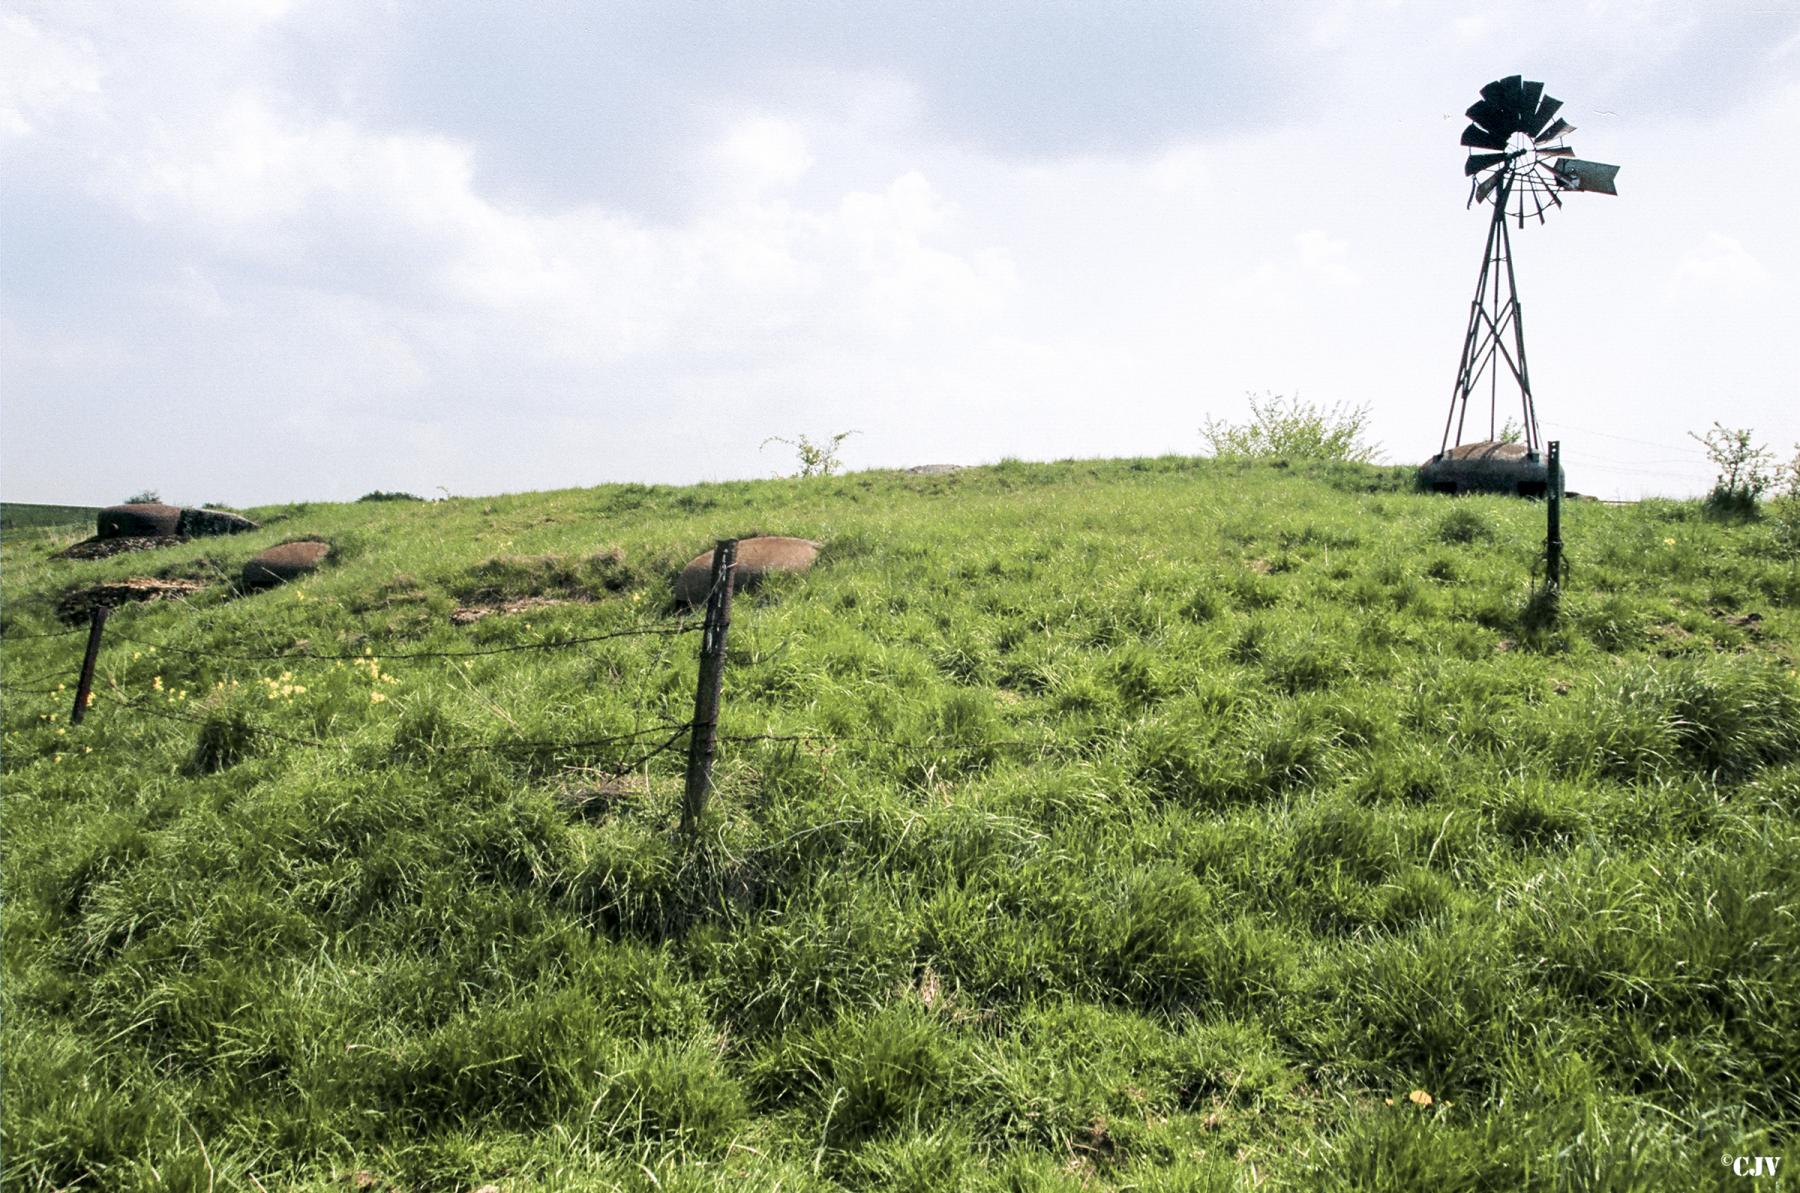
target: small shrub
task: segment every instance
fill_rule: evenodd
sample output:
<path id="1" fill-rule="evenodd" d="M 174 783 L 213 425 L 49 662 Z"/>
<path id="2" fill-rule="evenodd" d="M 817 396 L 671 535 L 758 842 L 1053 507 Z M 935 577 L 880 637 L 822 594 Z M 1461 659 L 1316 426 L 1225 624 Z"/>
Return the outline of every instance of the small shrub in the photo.
<path id="1" fill-rule="evenodd" d="M 860 432 L 849 430 L 831 436 L 827 439 L 815 441 L 802 433 L 792 440 L 779 436 L 772 436 L 764 440 L 761 447 L 765 448 L 771 443 L 781 443 L 794 448 L 799 471 L 793 475 L 799 477 L 830 476 L 839 471 L 842 465 L 838 453 L 841 443 L 850 436 Z"/>
<path id="2" fill-rule="evenodd" d="M 1796 445 L 1795 455 L 1781 470 L 1781 491 L 1768 505 L 1766 510 L 1776 549 L 1779 554 L 1788 559 L 1800 558 L 1800 445 Z"/>
<path id="3" fill-rule="evenodd" d="M 1364 440 L 1372 415 L 1367 405 L 1348 407 L 1338 403 L 1328 407 L 1275 394 L 1253 395 L 1248 398 L 1252 416 L 1248 423 L 1234 424 L 1208 417 L 1200 431 L 1217 459 L 1288 459 L 1325 460 L 1371 463 L 1380 455 L 1377 448 Z"/>
<path id="4" fill-rule="evenodd" d="M 1690 436 L 1705 447 L 1709 459 L 1718 471 L 1714 485 L 1706 500 L 1707 509 L 1716 514 L 1737 517 L 1754 515 L 1759 499 L 1782 477 L 1773 454 L 1765 446 L 1753 443 L 1753 432 L 1747 428 L 1732 429 L 1715 422 L 1712 429 L 1703 436 L 1690 432 Z"/>
<path id="5" fill-rule="evenodd" d="M 163 501 L 160 493 L 152 489 L 144 489 L 126 498 L 124 504 L 159 504 Z"/>
<path id="6" fill-rule="evenodd" d="M 409 501 L 417 502 L 425 500 L 421 497 L 404 491 L 389 491 L 375 490 L 363 495 L 356 500 L 360 503 L 372 502 Z"/>

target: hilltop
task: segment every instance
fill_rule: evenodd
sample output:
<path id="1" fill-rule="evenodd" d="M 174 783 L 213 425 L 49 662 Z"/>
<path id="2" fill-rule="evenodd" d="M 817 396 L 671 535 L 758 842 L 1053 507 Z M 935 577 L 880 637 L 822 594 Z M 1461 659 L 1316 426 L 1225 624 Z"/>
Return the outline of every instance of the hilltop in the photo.
<path id="1" fill-rule="evenodd" d="M 1164 458 L 666 487 L 626 486 L 455 500 L 252 509 L 260 531 L 86 562 L 49 558 L 78 534 L 17 536 L 4 543 L 4 1182 L 7 1187 L 421 1189 L 1741 1188 L 1719 1156 L 1779 1154 L 1800 1123 L 1800 612 L 1800 572 L 1757 523 L 1710 520 L 1696 502 L 1570 503 L 1563 518 L 1573 576 L 1557 621 L 1530 600 L 1543 506 L 1507 498 L 1418 496 L 1401 469 Z M 680 565 L 721 536 L 796 535 L 824 544 L 817 567 L 739 597 L 731 633 L 717 790 L 694 848 L 675 834 L 682 756 L 663 729 L 691 715 L 698 636 L 669 593 Z M 95 702 L 83 726 L 66 725 L 83 638 L 53 614 L 69 588 L 142 575 L 210 583 L 190 599 L 122 607 L 108 626 Z M 328 539 L 334 554 L 315 577 L 252 596 L 228 583 L 251 554 L 298 536 Z"/>

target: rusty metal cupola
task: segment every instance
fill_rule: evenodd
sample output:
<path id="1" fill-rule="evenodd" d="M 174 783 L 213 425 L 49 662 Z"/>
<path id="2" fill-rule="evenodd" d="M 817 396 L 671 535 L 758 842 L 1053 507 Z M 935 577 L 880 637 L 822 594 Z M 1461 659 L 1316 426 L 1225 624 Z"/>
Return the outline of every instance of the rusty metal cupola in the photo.
<path id="1" fill-rule="evenodd" d="M 1465 113 L 1470 121 L 1460 140 L 1470 150 L 1463 169 L 1470 182 L 1469 206 L 1492 203 L 1486 242 L 1440 451 L 1420 469 L 1427 487 L 1446 492 L 1495 491 L 1541 496 L 1547 481 L 1527 359 L 1508 220 L 1522 228 L 1533 215 L 1543 224 L 1546 211 L 1561 206 L 1561 193 L 1577 191 L 1617 194 L 1613 181 L 1619 167 L 1576 159 L 1564 138 L 1575 129 L 1558 115 L 1563 102 L 1544 94 L 1543 84 L 1514 75 L 1488 83 Z M 1520 415 L 1519 442 L 1502 442 L 1500 419 L 1502 372 L 1517 389 Z M 1464 433 L 1479 434 L 1480 397 L 1488 398 L 1486 438 L 1467 440 Z M 1468 426 L 1472 400 L 1476 408 L 1475 427 Z"/>

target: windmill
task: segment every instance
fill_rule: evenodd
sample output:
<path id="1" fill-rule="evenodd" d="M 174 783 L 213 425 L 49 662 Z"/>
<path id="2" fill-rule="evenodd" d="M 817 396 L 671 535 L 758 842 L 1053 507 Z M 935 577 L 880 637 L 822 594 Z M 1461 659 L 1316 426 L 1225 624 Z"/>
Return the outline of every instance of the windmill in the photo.
<path id="1" fill-rule="evenodd" d="M 1471 184 L 1468 206 L 1492 204 L 1488 234 L 1440 450 L 1420 471 L 1427 488 L 1448 492 L 1483 490 L 1542 496 L 1549 478 L 1542 456 L 1512 257 L 1509 219 L 1522 229 L 1531 216 L 1543 223 L 1546 212 L 1562 205 L 1561 194 L 1576 192 L 1617 194 L 1613 179 L 1620 167 L 1576 159 L 1564 138 L 1575 129 L 1558 115 L 1563 103 L 1543 93 L 1543 84 L 1514 75 L 1487 84 L 1466 114 L 1470 121 L 1460 140 L 1470 150 L 1463 169 Z M 1516 385 L 1520 406 L 1520 442 L 1501 442 L 1499 425 L 1502 372 Z M 1465 440 L 1465 431 L 1479 435 L 1479 398 L 1488 397 L 1486 439 Z M 1472 402 L 1475 408 L 1475 426 L 1468 425 Z"/>

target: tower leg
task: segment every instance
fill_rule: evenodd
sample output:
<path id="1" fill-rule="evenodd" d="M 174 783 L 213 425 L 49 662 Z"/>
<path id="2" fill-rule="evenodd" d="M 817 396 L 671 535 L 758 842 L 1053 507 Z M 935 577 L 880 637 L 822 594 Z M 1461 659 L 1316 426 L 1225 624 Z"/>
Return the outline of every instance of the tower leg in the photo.
<path id="1" fill-rule="evenodd" d="M 1490 439 L 1497 435 L 1499 361 L 1503 359 L 1519 388 L 1526 450 L 1534 455 L 1539 451 L 1540 437 L 1526 359 L 1520 306 L 1505 217 L 1513 181 L 1509 177 L 1497 187 L 1485 248 L 1439 455 L 1462 443 L 1469 399 L 1488 368 L 1496 370 L 1490 380 Z M 1504 271 L 1492 268 L 1503 263 Z"/>

